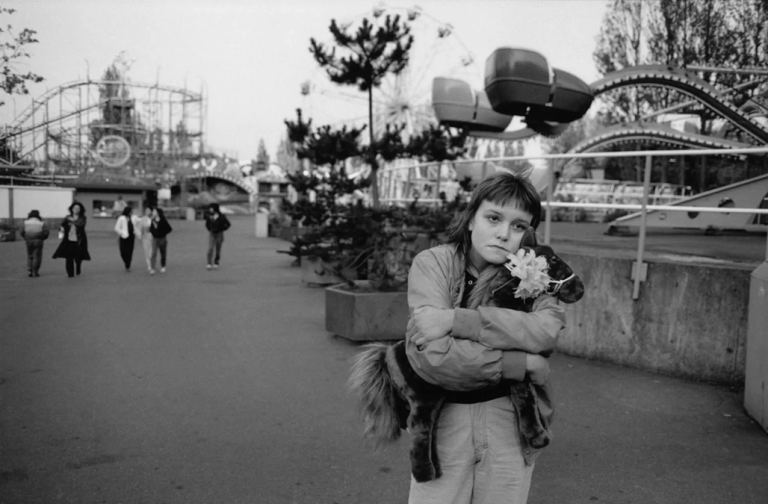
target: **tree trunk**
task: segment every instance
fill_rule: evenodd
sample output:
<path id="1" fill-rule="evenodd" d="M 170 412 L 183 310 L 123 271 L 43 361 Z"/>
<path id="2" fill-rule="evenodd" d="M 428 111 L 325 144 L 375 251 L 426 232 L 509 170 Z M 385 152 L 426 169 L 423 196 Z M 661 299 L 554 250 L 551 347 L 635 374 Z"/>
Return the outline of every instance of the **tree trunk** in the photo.
<path id="1" fill-rule="evenodd" d="M 368 97 L 369 101 L 368 105 L 369 121 L 369 140 L 370 144 L 369 157 L 369 161 L 371 169 L 371 190 L 372 204 L 373 208 L 378 209 L 379 207 L 378 174 L 378 167 L 376 157 L 377 154 L 374 149 L 373 113 L 372 96 L 372 85 L 368 91 Z"/>

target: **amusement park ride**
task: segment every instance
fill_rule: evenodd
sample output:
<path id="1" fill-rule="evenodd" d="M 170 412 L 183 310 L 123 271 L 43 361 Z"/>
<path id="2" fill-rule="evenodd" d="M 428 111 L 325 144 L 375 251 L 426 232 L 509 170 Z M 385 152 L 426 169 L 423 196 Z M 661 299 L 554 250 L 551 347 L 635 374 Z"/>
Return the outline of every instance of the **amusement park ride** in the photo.
<path id="1" fill-rule="evenodd" d="M 436 78 L 433 82 L 433 105 L 437 119 L 443 124 L 468 129 L 471 136 L 501 140 L 523 140 L 541 133 L 550 136 L 560 134 L 569 123 L 583 116 L 589 109 L 595 96 L 620 87 L 637 86 L 659 86 L 685 94 L 727 122 L 740 141 L 679 131 L 663 125 L 639 122 L 611 127 L 577 144 L 569 152 L 574 154 L 592 152 L 614 145 L 628 142 L 660 145 L 666 148 L 732 149 L 764 146 L 768 144 L 766 117 L 768 110 L 768 89 L 765 84 L 766 70 L 745 71 L 758 77 L 749 84 L 761 88 L 762 93 L 744 100 L 737 106 L 734 100 L 724 100 L 721 94 L 692 71 L 659 65 L 644 65 L 616 71 L 589 85 L 571 74 L 549 66 L 544 56 L 534 51 L 511 48 L 499 48 L 486 61 L 485 90 L 476 92 L 460 79 Z M 678 198 L 673 204 L 682 206 L 768 208 L 768 173 L 756 177 L 712 190 L 687 198 Z M 747 214 L 719 214 L 691 212 L 651 212 L 648 216 L 647 226 L 684 228 L 765 230 L 766 218 Z M 639 226 L 639 214 L 618 218 L 613 225 L 626 227 Z M 513 131 L 506 131 L 513 115 L 524 117 L 527 127 Z M 740 162 L 745 156 L 729 155 L 735 162 Z M 761 171 L 765 171 L 767 164 L 761 159 Z M 605 195 L 605 202 L 610 202 L 611 194 Z M 729 71 L 724 69 L 704 69 L 712 71 Z"/>

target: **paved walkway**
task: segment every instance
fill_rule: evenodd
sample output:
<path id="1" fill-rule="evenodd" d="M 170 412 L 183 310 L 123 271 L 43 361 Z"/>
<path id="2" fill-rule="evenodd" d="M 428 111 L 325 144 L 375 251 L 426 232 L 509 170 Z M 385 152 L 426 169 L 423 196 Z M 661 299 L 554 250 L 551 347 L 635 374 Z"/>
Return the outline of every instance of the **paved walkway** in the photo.
<path id="1" fill-rule="evenodd" d="M 84 264 L 82 277 L 66 278 L 63 261 L 51 259 L 56 239 L 47 241 L 40 278 L 26 278 L 23 242 L 0 243 L 0 502 L 21 504 L 84 503 L 323 503 L 354 504 L 405 503 L 408 497 L 408 438 L 377 454 L 360 445 L 361 426 L 354 413 L 354 400 L 344 389 L 350 362 L 359 346 L 324 332 L 324 291 L 300 285 L 300 269 L 290 267 L 291 258 L 275 251 L 288 245 L 276 239 L 254 239 L 252 218 L 237 218 L 225 240 L 221 270 L 204 270 L 206 237 L 202 222 L 173 221 L 168 273 L 149 277 L 142 267 L 142 251 L 136 246 L 134 272 L 124 273 L 109 220 L 89 222 L 92 261 Z M 716 503 L 765 504 L 768 493 L 768 435 L 742 413 L 742 392 L 558 355 L 552 360 L 558 407 L 554 445 L 539 458 L 529 503 Z"/>

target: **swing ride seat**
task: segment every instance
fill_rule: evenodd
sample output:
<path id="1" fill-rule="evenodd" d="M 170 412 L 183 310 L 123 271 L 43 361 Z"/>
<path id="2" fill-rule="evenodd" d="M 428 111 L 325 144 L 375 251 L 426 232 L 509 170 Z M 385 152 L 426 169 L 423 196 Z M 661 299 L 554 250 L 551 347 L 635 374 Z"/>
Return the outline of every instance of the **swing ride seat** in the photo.
<path id="1" fill-rule="evenodd" d="M 510 48 L 499 48 L 486 60 L 485 77 L 485 87 L 492 109 L 503 114 L 524 116 L 541 121 L 567 123 L 581 118 L 591 106 L 594 96 L 590 86 L 574 75 L 556 68 L 551 69 L 545 57 L 539 53 L 530 50 Z"/>
<path id="2" fill-rule="evenodd" d="M 465 128 L 475 131 L 500 132 L 504 131 L 511 121 L 511 117 L 498 113 L 492 109 L 485 92 L 481 91 L 473 92 L 468 83 L 458 79 L 438 77 L 433 79 L 432 94 L 432 103 L 437 119 L 444 125 Z"/>

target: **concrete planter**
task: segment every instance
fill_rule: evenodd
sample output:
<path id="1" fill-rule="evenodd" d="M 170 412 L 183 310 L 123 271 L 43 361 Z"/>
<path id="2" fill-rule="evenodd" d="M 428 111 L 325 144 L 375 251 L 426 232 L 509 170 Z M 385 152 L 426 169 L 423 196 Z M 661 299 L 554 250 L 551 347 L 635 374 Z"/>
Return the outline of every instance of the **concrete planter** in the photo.
<path id="1" fill-rule="evenodd" d="M 326 331 L 353 341 L 371 341 L 398 340 L 404 338 L 409 315 L 406 292 L 358 292 L 349 290 L 345 284 L 325 288 Z M 368 286 L 366 281 L 358 281 L 357 284 L 362 287 Z"/>

